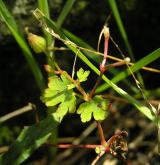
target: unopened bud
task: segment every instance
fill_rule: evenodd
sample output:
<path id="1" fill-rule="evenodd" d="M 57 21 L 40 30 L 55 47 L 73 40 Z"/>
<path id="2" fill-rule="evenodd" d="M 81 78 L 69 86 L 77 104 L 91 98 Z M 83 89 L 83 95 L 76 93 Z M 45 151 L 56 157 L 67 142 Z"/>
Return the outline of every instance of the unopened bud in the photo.
<path id="1" fill-rule="evenodd" d="M 42 37 L 29 32 L 27 28 L 26 30 L 27 33 L 28 37 L 27 35 L 28 42 L 29 44 L 36 53 L 41 53 L 46 51 L 46 42 L 45 38 Z"/>
<path id="2" fill-rule="evenodd" d="M 44 65 L 44 67 L 45 71 L 49 73 L 53 71 L 50 65 Z"/>

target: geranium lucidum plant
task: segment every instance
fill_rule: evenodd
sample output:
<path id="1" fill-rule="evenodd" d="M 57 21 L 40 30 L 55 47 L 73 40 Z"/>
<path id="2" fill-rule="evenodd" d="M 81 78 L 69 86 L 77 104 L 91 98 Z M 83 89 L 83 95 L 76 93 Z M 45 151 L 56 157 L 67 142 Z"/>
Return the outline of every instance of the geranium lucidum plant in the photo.
<path id="1" fill-rule="evenodd" d="M 81 148 L 90 148 L 94 149 L 98 155 L 96 159 L 91 164 L 95 164 L 102 155 L 109 152 L 113 155 L 121 159 L 125 160 L 125 154 L 128 150 L 126 141 L 127 133 L 126 131 L 121 131 L 117 132 L 110 138 L 106 140 L 101 125 L 101 121 L 105 120 L 110 112 L 111 105 L 110 100 L 97 93 L 109 87 L 111 87 L 119 94 L 123 97 L 130 103 L 136 107 L 139 111 L 151 120 L 155 122 L 155 115 L 153 115 L 150 109 L 130 95 L 122 89 L 118 87 L 115 83 L 125 78 L 158 58 L 159 58 L 160 50 L 158 49 L 136 63 L 130 68 L 114 77 L 112 81 L 108 79 L 105 75 L 110 67 L 115 67 L 124 64 L 131 64 L 127 58 L 116 63 L 106 65 L 108 58 L 117 59 L 108 55 L 108 43 L 110 36 L 108 27 L 105 26 L 103 30 L 104 38 L 104 53 L 96 52 L 104 57 L 99 64 L 99 69 L 96 68 L 80 50 L 86 50 L 73 41 L 74 36 L 70 41 L 70 33 L 66 31 L 61 32 L 60 25 L 63 23 L 58 21 L 57 24 L 43 14 L 40 10 L 35 9 L 34 14 L 40 23 L 46 35 L 49 35 L 61 41 L 72 51 L 98 75 L 99 75 L 96 82 L 91 91 L 84 90 L 81 84 L 88 80 L 90 75 L 90 71 L 86 71 L 81 68 L 76 72 L 76 75 L 72 76 L 62 69 L 48 52 L 49 50 L 47 45 L 45 39 L 40 36 L 33 34 L 28 31 L 28 35 L 29 43 L 36 53 L 44 53 L 48 58 L 50 65 L 46 65 L 45 68 L 50 74 L 48 81 L 48 86 L 41 97 L 41 99 L 47 107 L 54 107 L 55 111 L 43 120 L 36 124 L 27 128 L 23 129 L 16 141 L 11 147 L 9 151 L 4 154 L 0 159 L 0 164 L 6 164 L 12 162 L 15 164 L 20 164 L 30 156 L 32 152 L 45 143 L 55 129 L 56 125 L 56 120 L 59 124 L 68 113 L 78 113 L 83 124 L 89 121 L 96 121 L 100 139 L 100 145 L 89 144 L 85 145 L 61 144 L 54 145 L 48 142 L 47 145 L 62 148 L 80 147 Z M 0 0 L 1 5 L 0 10 L 1 15 L 11 30 L 18 42 L 21 43 L 18 34 L 11 25 L 9 15 L 5 16 L 3 11 L 5 8 L 3 4 Z M 98 86 L 102 78 L 105 82 L 104 86 Z M 45 7 L 46 3 L 42 2 L 41 8 Z M 34 72 L 35 66 L 32 66 L 35 76 L 39 75 Z M 81 100 L 81 104 L 76 103 L 79 98 Z M 29 51 L 23 51 L 28 53 L 28 57 L 31 57 Z M 96 51 L 88 50 L 87 51 L 93 53 Z M 25 44 L 20 44 L 23 49 Z M 40 77 L 36 80 L 39 84 Z"/>
<path id="2" fill-rule="evenodd" d="M 104 38 L 104 54 L 102 62 L 99 65 L 100 70 L 100 74 L 93 88 L 90 92 L 87 92 L 82 88 L 81 83 L 87 81 L 90 71 L 84 71 L 81 67 L 76 73 L 76 79 L 69 75 L 66 71 L 62 70 L 54 59 L 54 61 L 50 58 L 51 62 L 55 65 L 54 69 L 52 66 L 45 66 L 46 70 L 50 73 L 48 84 L 48 88 L 44 92 L 41 99 L 47 107 L 51 107 L 56 106 L 57 108 L 53 114 L 56 121 L 60 122 L 67 113 L 76 113 L 80 115 L 81 120 L 83 123 L 88 122 L 94 119 L 97 123 L 101 144 L 99 145 L 91 145 L 89 146 L 95 148 L 97 153 L 102 156 L 106 152 L 110 151 L 110 153 L 121 158 L 125 159 L 124 153 L 127 152 L 127 148 L 126 141 L 124 140 L 127 135 L 125 131 L 119 132 L 107 141 L 104 136 L 103 130 L 100 122 L 107 118 L 111 104 L 109 100 L 102 97 L 102 95 L 95 95 L 95 92 L 105 71 L 107 70 L 107 65 L 106 65 L 108 53 L 109 31 L 108 27 L 104 26 L 103 30 Z M 34 50 L 36 50 L 38 40 L 42 40 L 38 35 L 35 39 L 35 34 L 31 43 L 30 39 L 29 42 Z M 43 24 L 42 26 L 45 26 L 49 33 L 54 34 L 58 39 L 62 40 L 60 36 Z M 130 61 L 124 61 L 120 62 L 114 64 L 114 66 L 118 66 Z M 76 102 L 77 98 L 84 101 L 78 106 Z M 34 13 L 36 17 L 39 17 L 40 11 L 36 10 Z M 75 43 L 63 41 L 69 44 L 73 45 Z M 78 91 L 79 93 L 75 92 Z M 35 45 L 34 43 L 35 40 Z"/>

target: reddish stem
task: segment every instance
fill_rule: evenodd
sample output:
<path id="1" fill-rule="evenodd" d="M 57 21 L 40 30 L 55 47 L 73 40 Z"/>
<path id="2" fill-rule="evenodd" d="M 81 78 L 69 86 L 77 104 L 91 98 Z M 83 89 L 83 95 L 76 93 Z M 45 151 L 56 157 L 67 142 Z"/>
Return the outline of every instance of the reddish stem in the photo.
<path id="1" fill-rule="evenodd" d="M 106 146 L 107 143 L 105 139 L 102 127 L 100 123 L 100 122 L 97 121 L 97 125 L 100 139 L 101 143 L 101 145 Z"/>
<path id="2" fill-rule="evenodd" d="M 99 84 L 101 80 L 101 78 L 103 74 L 101 71 L 100 75 L 97 80 L 93 88 L 90 93 L 89 97 L 92 98 L 97 88 L 97 87 Z"/>
<path id="3" fill-rule="evenodd" d="M 108 50 L 108 46 L 109 36 L 107 36 L 109 35 L 105 36 L 104 47 L 104 55 L 102 63 L 100 65 L 100 69 L 101 73 L 104 73 L 106 70 L 105 66 L 107 61 Z"/>
<path id="4" fill-rule="evenodd" d="M 49 146 L 61 148 L 63 149 L 68 148 L 77 148 L 92 149 L 97 149 L 95 148 L 100 147 L 103 145 L 91 144 L 81 145 L 67 144 L 52 144 L 48 143 L 45 145 Z M 111 151 L 110 150 L 109 147 L 106 147 L 105 150 L 107 152 Z"/>
<path id="5" fill-rule="evenodd" d="M 100 82 L 104 72 L 106 71 L 106 66 L 105 65 L 107 60 L 108 48 L 108 43 L 109 39 L 108 34 L 106 37 L 105 35 L 104 48 L 104 55 L 102 63 L 100 65 L 100 74 L 91 92 L 90 91 L 90 96 L 88 97 L 92 98 L 96 90 L 96 89 Z"/>
<path id="6" fill-rule="evenodd" d="M 104 49 L 104 58 L 107 59 L 108 51 L 108 39 L 109 41 L 108 35 L 106 38 L 105 36 Z"/>
<path id="7" fill-rule="evenodd" d="M 54 144 L 56 145 L 53 144 L 52 146 L 55 146 L 59 148 L 82 148 L 91 149 L 95 149 L 96 147 L 100 147 L 101 145 L 88 144 L 86 145 L 81 145 L 67 144 Z"/>

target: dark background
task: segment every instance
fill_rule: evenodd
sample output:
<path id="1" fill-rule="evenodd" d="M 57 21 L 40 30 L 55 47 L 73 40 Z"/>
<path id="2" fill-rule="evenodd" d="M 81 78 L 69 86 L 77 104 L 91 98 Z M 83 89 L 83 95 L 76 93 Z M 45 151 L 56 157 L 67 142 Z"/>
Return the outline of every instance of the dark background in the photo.
<path id="1" fill-rule="evenodd" d="M 42 109 L 44 108 L 39 98 L 40 97 L 40 93 L 28 66 L 21 51 L 16 42 L 1 20 L 0 35 L 0 78 L 1 76 L 0 85 L 0 114 L 1 116 L 26 105 L 30 102 L 34 103 L 37 107 Z M 160 43 L 160 11 L 159 13 L 160 4 L 160 0 L 117 0 L 117 2 L 124 26 L 134 53 L 136 61 L 144 57 L 159 47 Z M 99 35 L 100 32 L 108 15 L 111 14 L 111 17 L 109 21 L 110 32 L 114 39 L 126 55 L 127 57 L 127 52 L 123 41 L 121 37 L 117 26 L 107 1 L 81 0 L 76 2 L 73 8 L 65 21 L 63 26 L 74 34 L 83 39 L 96 49 Z M 36 8 L 36 2 L 33 0 L 29 0 L 24 4 L 19 1 L 14 1 L 8 0 L 4 2 L 8 5 L 9 10 L 13 13 L 22 32 L 25 26 L 30 26 L 35 33 L 40 33 L 41 29 L 37 25 L 30 11 Z M 151 90 L 159 87 L 159 74 L 144 71 L 141 71 L 144 79 L 146 89 Z M 11 128 L 15 125 L 26 125 L 33 124 L 33 120 L 34 116 L 32 114 L 28 114 L 9 121 L 7 125 Z M 65 2 L 63 1 L 54 0 L 50 1 L 51 17 L 56 20 Z M 46 62 L 43 55 L 35 55 L 35 57 L 39 63 L 40 67 L 43 68 L 43 66 Z M 116 51 L 112 43 L 110 43 L 109 53 L 119 57 L 119 54 L 115 55 Z M 149 65 L 154 68 L 160 69 L 160 62 L 159 59 Z M 69 58 L 62 64 L 69 67 L 72 66 L 73 58 Z M 75 131 L 73 136 L 76 135 Z M 68 134 L 71 135 L 70 131 Z"/>

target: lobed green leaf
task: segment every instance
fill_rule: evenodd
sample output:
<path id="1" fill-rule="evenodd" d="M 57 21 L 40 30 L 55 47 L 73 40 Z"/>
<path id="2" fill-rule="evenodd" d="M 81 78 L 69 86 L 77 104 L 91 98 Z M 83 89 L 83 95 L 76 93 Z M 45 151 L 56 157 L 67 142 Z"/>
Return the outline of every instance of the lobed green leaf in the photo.
<path id="1" fill-rule="evenodd" d="M 76 98 L 73 93 L 74 92 L 70 92 L 69 94 L 68 92 L 68 96 L 66 96 L 65 100 L 60 104 L 56 112 L 57 117 L 59 117 L 60 121 L 62 120 L 63 116 L 64 116 L 68 113 L 66 112 L 73 113 L 74 113 L 76 109 Z"/>
<path id="2" fill-rule="evenodd" d="M 81 120 L 83 122 L 87 122 L 91 120 L 92 116 L 92 113 L 95 120 L 103 120 L 107 117 L 108 113 L 108 110 L 107 112 L 109 101 L 105 99 L 104 99 L 100 96 L 96 95 L 98 96 L 96 96 L 91 100 L 87 102 L 81 104 L 79 107 L 77 111 L 78 114 L 80 114 Z"/>
<path id="3" fill-rule="evenodd" d="M 90 72 L 91 71 L 84 71 L 83 68 L 81 68 L 77 71 L 77 75 L 79 82 L 83 82 L 86 81 L 88 76 L 89 76 Z"/>
<path id="4" fill-rule="evenodd" d="M 68 113 L 66 112 L 73 113 L 74 113 L 76 108 L 76 98 L 74 94 L 73 89 L 75 87 L 73 83 L 66 78 L 65 74 L 62 74 L 61 77 L 59 77 L 55 75 L 49 78 L 48 88 L 44 91 L 44 95 L 42 97 L 42 101 L 47 105 L 45 106 L 51 107 L 57 105 L 58 105 L 58 107 L 55 113 L 56 117 L 57 119 L 58 117 L 60 122 L 61 121 L 63 117 Z"/>

